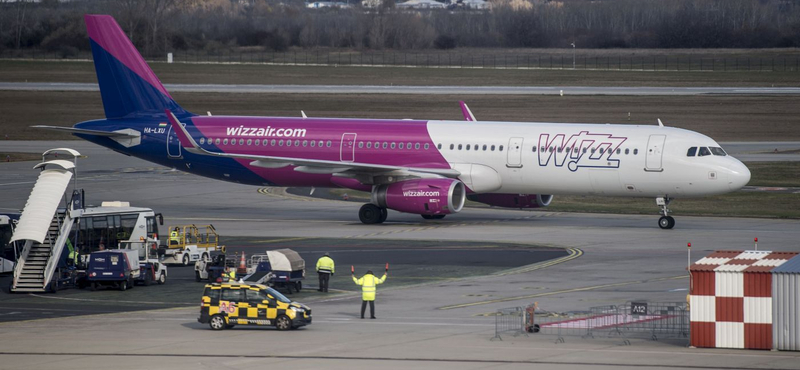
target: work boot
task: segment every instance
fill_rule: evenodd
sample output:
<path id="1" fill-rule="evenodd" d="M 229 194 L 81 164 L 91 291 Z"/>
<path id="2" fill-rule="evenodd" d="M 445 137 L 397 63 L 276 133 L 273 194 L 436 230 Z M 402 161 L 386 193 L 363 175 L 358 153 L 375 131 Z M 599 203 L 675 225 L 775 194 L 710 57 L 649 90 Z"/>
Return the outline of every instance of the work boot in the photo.
<path id="1" fill-rule="evenodd" d="M 369 319 L 377 319 L 375 318 L 377 317 L 373 316 Z"/>

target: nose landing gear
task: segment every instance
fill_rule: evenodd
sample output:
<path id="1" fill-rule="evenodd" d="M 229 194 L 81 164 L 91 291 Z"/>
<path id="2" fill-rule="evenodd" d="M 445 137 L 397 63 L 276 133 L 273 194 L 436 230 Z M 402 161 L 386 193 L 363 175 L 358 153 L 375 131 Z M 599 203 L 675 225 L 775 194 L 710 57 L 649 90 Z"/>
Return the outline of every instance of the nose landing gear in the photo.
<path id="1" fill-rule="evenodd" d="M 658 219 L 658 224 L 661 229 L 671 229 L 675 226 L 675 222 L 674 218 L 668 215 L 669 211 L 668 206 L 672 199 L 667 196 L 656 198 L 656 203 L 661 209 L 661 213 L 664 215 Z"/>

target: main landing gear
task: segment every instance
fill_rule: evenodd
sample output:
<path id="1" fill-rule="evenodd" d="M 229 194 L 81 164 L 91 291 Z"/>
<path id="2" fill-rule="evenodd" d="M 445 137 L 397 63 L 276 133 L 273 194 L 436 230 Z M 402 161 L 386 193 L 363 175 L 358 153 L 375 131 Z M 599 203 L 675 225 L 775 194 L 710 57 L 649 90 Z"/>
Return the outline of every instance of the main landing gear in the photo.
<path id="1" fill-rule="evenodd" d="M 361 222 L 365 224 L 378 224 L 382 223 L 387 219 L 388 213 L 386 208 L 379 207 L 375 205 L 370 203 L 371 204 L 365 204 L 360 208 L 359 213 L 359 217 Z"/>
<path id="2" fill-rule="evenodd" d="M 660 229 L 671 229 L 675 226 L 675 222 L 674 218 L 668 215 L 669 211 L 668 206 L 672 199 L 667 196 L 655 198 L 657 205 L 661 208 L 661 212 L 663 216 L 659 218 L 658 222 Z"/>

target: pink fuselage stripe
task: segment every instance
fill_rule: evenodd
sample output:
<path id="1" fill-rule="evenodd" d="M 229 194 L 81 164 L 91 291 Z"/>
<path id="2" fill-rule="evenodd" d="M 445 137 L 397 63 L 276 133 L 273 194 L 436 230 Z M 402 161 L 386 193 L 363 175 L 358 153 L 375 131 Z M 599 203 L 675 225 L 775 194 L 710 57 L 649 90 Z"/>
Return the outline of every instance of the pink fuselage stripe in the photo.
<path id="1" fill-rule="evenodd" d="M 247 117 L 195 116 L 190 120 L 205 140 L 221 139 L 217 150 L 207 143 L 201 146 L 209 150 L 230 153 L 334 161 L 342 161 L 342 134 L 357 134 L 352 148 L 344 147 L 345 151 L 354 152 L 354 163 L 426 168 L 451 168 L 446 160 L 437 149 L 427 130 L 427 121 L 419 121 L 293 118 L 287 117 Z M 330 182 L 331 175 L 307 174 L 298 172 L 291 166 L 275 169 L 250 166 L 252 160 L 238 159 L 239 163 L 270 182 L 287 186 L 337 186 Z M 222 140 L 237 139 L 237 145 L 223 145 Z M 255 140 L 261 140 L 260 145 L 253 145 Z M 291 146 L 286 145 L 287 140 L 293 141 Z M 194 134 L 196 142 L 201 139 Z M 404 148 L 398 149 L 401 141 Z M 391 149 L 391 143 L 395 143 L 395 148 Z M 245 145 L 239 145 L 240 138 Z M 248 146 L 248 139 L 254 142 Z M 381 148 L 375 148 L 376 142 Z M 387 148 L 382 148 L 385 141 Z M 283 145 L 278 145 L 282 139 Z M 371 148 L 367 148 L 368 141 Z M 262 144 L 267 140 L 267 145 Z"/>
<path id="2" fill-rule="evenodd" d="M 166 96 L 172 99 L 156 75 L 155 75 L 134 46 L 116 22 L 113 17 L 105 15 L 86 15 L 85 20 L 89 37 L 96 43 L 123 64 Z"/>

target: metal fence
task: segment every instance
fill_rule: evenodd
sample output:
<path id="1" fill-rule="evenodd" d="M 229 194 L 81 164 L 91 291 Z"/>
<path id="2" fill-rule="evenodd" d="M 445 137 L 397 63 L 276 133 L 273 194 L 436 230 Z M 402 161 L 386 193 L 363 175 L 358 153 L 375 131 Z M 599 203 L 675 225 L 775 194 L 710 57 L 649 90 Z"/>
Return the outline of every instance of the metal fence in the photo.
<path id="1" fill-rule="evenodd" d="M 741 56 L 678 55 L 594 55 L 544 54 L 535 50 L 528 52 L 496 50 L 407 52 L 403 51 L 309 50 L 300 49 L 280 52 L 248 51 L 220 51 L 216 52 L 182 51 L 173 52 L 173 61 L 177 63 L 244 63 L 282 65 L 337 66 L 406 67 L 453 68 L 579 70 L 650 71 L 720 71 L 800 72 L 800 56 L 771 56 L 763 57 Z M 35 49 L 3 50 L 0 55 L 4 59 L 33 59 L 52 60 L 91 59 L 91 53 L 84 51 L 68 53 Z M 147 57 L 147 61 L 166 61 L 166 54 Z"/>
<path id="2" fill-rule="evenodd" d="M 689 311 L 685 302 L 628 302 L 624 304 L 591 307 L 589 311 L 563 314 L 555 314 L 538 310 L 536 304 L 520 307 L 498 310 L 496 320 L 495 338 L 500 338 L 504 334 L 511 334 L 517 336 L 522 333 L 534 333 L 542 335 L 554 335 L 556 343 L 564 343 L 566 338 L 571 336 L 585 338 L 612 337 L 622 338 L 629 345 L 628 338 L 646 338 L 651 340 L 670 339 L 689 339 Z"/>

